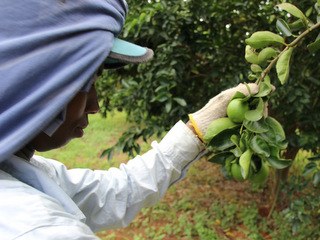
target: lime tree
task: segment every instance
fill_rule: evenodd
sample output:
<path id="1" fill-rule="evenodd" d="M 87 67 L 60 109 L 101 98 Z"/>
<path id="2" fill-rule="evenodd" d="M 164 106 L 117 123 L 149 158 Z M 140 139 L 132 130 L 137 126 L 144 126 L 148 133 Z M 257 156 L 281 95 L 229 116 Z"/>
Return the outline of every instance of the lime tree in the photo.
<path id="1" fill-rule="evenodd" d="M 250 72 L 248 76 L 248 81 L 255 81 L 259 87 L 259 91 L 252 95 L 248 86 L 249 95 L 247 95 L 237 92 L 230 101 L 227 107 L 227 117 L 219 121 L 215 120 L 209 127 L 204 139 L 209 151 L 208 158 L 210 162 L 221 164 L 224 172 L 226 176 L 237 181 L 241 181 L 248 180 L 253 183 L 261 186 L 266 183 L 269 175 L 270 169 L 283 169 L 289 167 L 292 162 L 290 159 L 283 159 L 282 154 L 286 149 L 288 144 L 286 138 L 285 132 L 280 122 L 268 114 L 268 102 L 275 90 L 271 82 L 270 73 L 274 68 L 280 85 L 285 85 L 290 75 L 290 66 L 295 49 L 304 38 L 311 32 L 320 28 L 320 20 L 319 15 L 316 23 L 311 22 L 297 7 L 289 3 L 282 3 L 276 6 L 285 11 L 297 20 L 292 23 L 287 23 L 284 19 L 279 19 L 276 24 L 279 32 L 275 33 L 268 31 L 259 31 L 254 33 L 246 40 L 245 55 L 246 61 L 250 63 Z M 320 34 L 315 41 L 308 45 L 309 52 L 314 52 L 320 49 Z M 320 15 L 320 4 L 319 1 L 314 6 Z M 293 25 L 296 32 L 298 28 L 298 34 L 292 32 Z"/>

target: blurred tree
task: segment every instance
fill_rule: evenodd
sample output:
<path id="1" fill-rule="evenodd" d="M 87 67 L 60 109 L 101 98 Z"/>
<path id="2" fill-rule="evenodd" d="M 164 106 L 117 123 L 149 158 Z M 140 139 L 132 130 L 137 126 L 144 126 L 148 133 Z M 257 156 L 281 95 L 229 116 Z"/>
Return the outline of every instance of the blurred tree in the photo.
<path id="1" fill-rule="evenodd" d="M 104 155 L 110 155 L 117 148 L 132 155 L 140 152 L 140 147 L 136 140 L 141 138 L 145 140 L 154 135 L 160 135 L 171 127 L 180 119 L 187 121 L 187 114 L 199 109 L 212 97 L 228 87 L 232 87 L 241 82 L 248 82 L 250 66 L 244 59 L 245 40 L 255 31 L 263 30 L 276 31 L 275 22 L 280 13 L 274 6 L 281 1 L 268 0 L 264 1 L 254 1 L 232 0 L 228 1 L 216 0 L 197 1 L 189 0 L 149 0 L 137 1 L 127 0 L 130 7 L 125 28 L 121 36 L 151 48 L 155 51 L 155 57 L 151 62 L 134 66 L 127 66 L 121 69 L 105 71 L 98 84 L 99 93 L 103 100 L 103 114 L 114 109 L 126 111 L 128 115 L 128 120 L 135 123 L 133 127 L 127 130 L 115 145 L 105 151 Z M 269 113 L 282 123 L 286 132 L 289 143 L 288 150 L 285 157 L 293 159 L 300 148 L 316 151 L 319 145 L 320 127 L 320 110 L 319 89 L 320 83 L 319 52 L 315 54 L 309 54 L 303 41 L 301 46 L 295 51 L 289 79 L 285 86 L 281 86 L 271 77 L 271 81 L 277 87 L 269 107 Z M 316 11 L 313 7 L 314 3 L 309 0 L 289 1 L 306 12 L 308 16 L 316 16 Z M 309 36 L 314 40 L 319 32 Z"/>

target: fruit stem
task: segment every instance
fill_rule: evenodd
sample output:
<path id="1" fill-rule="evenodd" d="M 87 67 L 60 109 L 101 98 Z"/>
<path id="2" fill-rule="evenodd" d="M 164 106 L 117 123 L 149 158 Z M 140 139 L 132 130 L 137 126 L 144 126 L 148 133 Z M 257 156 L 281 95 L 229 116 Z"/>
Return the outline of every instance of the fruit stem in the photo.
<path id="1" fill-rule="evenodd" d="M 289 44 L 279 53 L 277 57 L 273 59 L 267 67 L 261 74 L 259 78 L 256 82 L 256 84 L 260 85 L 260 84 L 269 73 L 274 65 L 275 65 L 281 55 L 291 47 L 293 48 L 296 47 L 299 42 L 307 35 L 314 30 L 318 28 L 320 28 L 320 22 L 317 22 L 319 23 L 313 25 L 302 33 L 294 40 Z"/>

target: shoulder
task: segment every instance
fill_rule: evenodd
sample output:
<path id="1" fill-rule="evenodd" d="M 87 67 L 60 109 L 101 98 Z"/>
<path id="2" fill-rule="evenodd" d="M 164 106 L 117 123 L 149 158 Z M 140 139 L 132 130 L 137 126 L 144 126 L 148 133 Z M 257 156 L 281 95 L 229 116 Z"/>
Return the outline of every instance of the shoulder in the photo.
<path id="1" fill-rule="evenodd" d="M 47 174 L 47 176 L 54 180 L 60 187 L 61 184 L 61 177 L 67 175 L 68 175 L 68 170 L 66 166 L 62 163 L 56 160 L 51 159 L 36 155 L 34 155 L 31 160 L 30 163 L 40 169 Z"/>
<path id="2" fill-rule="evenodd" d="M 21 182 L 4 171 L 0 170 L 0 225 L 1 239 L 51 239 L 56 235 L 50 230 L 64 229 L 65 233 L 63 233 L 65 237 L 69 234 L 66 228 L 70 227 L 70 232 L 74 229 L 79 229 L 74 233 L 76 237 L 78 231 L 80 235 L 83 232 L 92 236 L 94 236 L 90 229 L 83 223 L 78 220 L 72 215 L 66 212 L 55 199 Z M 51 233 L 52 237 L 44 237 L 46 232 Z M 87 238 L 91 240 L 96 238 Z M 61 238 L 53 238 L 56 239 L 63 239 Z"/>
<path id="3" fill-rule="evenodd" d="M 32 164 L 33 165 L 37 167 L 42 169 L 42 170 L 51 174 L 57 169 L 62 169 L 60 168 L 66 169 L 66 167 L 63 163 L 56 160 L 43 157 L 38 155 L 34 155 L 30 161 Z"/>

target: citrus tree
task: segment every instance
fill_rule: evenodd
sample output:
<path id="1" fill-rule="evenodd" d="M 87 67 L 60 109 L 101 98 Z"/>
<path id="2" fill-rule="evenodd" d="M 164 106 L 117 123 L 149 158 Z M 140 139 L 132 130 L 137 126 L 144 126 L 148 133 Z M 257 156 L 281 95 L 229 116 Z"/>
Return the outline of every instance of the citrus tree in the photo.
<path id="1" fill-rule="evenodd" d="M 213 153 L 209 160 L 213 162 L 222 163 L 224 166 L 227 174 L 237 180 L 242 180 L 249 179 L 256 183 L 262 183 L 267 179 L 268 173 L 268 165 L 278 169 L 288 168 L 292 162 L 285 159 L 281 159 L 281 152 L 286 150 L 287 146 L 285 133 L 280 123 L 275 119 L 269 116 L 267 112 L 267 107 L 269 99 L 273 92 L 273 89 L 269 75 L 274 66 L 276 70 L 276 76 L 282 86 L 285 84 L 289 78 L 291 59 L 295 50 L 306 35 L 320 28 L 320 22 L 314 23 L 306 17 L 304 13 L 294 5 L 287 3 L 277 4 L 278 8 L 297 18 L 290 20 L 281 18 L 277 19 L 276 24 L 279 34 L 268 31 L 259 31 L 254 33 L 246 40 L 245 57 L 248 62 L 251 63 L 251 72 L 247 80 L 256 81 L 259 87 L 259 92 L 247 95 L 237 92 L 227 107 L 227 117 L 215 120 L 209 126 L 206 134 L 203 139 Z M 306 46 L 312 54 L 320 49 L 320 33 L 317 38 Z M 314 176 L 314 184 L 318 185 L 320 179 L 317 172 Z M 314 7 L 319 10 L 318 2 Z"/>
<path id="2" fill-rule="evenodd" d="M 268 97 L 268 114 L 282 124 L 286 138 L 286 151 L 281 151 L 281 158 L 294 159 L 299 149 L 305 149 L 317 154 L 320 132 L 320 122 L 315 120 L 320 118 L 319 84 L 320 86 L 318 39 L 319 5 L 317 1 L 290 1 L 299 11 L 286 7 L 278 8 L 279 1 L 220 1 L 216 0 L 202 1 L 176 1 L 171 0 L 151 1 L 128 1 L 130 10 L 123 36 L 155 50 L 155 58 L 150 63 L 127 67 L 113 71 L 106 71 L 98 82 L 99 93 L 103 100 L 104 114 L 113 109 L 122 110 L 128 112 L 128 120 L 134 122 L 134 126 L 125 132 L 116 145 L 106 150 L 103 155 L 110 155 L 117 148 L 130 154 L 139 153 L 140 147 L 136 140 L 141 138 L 145 140 L 154 135 L 160 135 L 167 130 L 179 119 L 187 120 L 187 113 L 193 112 L 201 107 L 212 97 L 224 89 L 251 80 L 268 85 L 268 95 L 259 98 Z M 261 29 L 269 32 L 267 38 L 271 38 L 275 45 L 257 45 L 255 38 L 262 34 Z M 267 57 L 263 63 L 254 61 L 255 55 L 259 56 L 260 51 L 264 50 Z M 269 77 L 276 88 L 269 99 L 270 85 L 266 81 Z M 316 173 L 317 164 L 310 164 L 309 172 Z M 280 35 L 275 40 L 270 34 Z M 290 74 L 286 71 L 288 63 L 290 67 Z M 256 103 L 255 109 L 262 108 Z M 291 43 L 294 48 L 290 48 L 286 49 Z M 274 65 L 281 59 L 279 66 Z M 252 64 L 251 69 L 248 62 Z"/>

